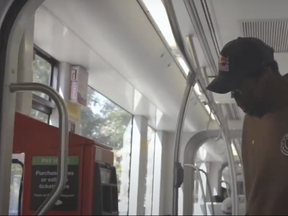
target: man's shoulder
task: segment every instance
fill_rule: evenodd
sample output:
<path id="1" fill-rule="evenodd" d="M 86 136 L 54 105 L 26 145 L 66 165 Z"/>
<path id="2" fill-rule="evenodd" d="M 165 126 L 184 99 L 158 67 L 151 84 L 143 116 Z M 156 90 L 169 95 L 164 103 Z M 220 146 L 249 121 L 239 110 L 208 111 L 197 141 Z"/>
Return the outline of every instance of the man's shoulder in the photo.
<path id="1" fill-rule="evenodd" d="M 288 73 L 287 73 L 282 76 L 284 80 L 288 83 Z"/>
<path id="2" fill-rule="evenodd" d="M 259 125 L 259 120 L 254 117 L 251 116 L 247 114 L 245 114 L 243 123 L 242 134 L 242 140 L 243 138 L 242 143 L 248 135 L 249 137 L 257 127 L 258 123 Z"/>
<path id="3" fill-rule="evenodd" d="M 255 121 L 255 117 L 253 117 L 247 114 L 245 114 L 243 123 L 243 127 L 247 126 L 246 125 Z"/>

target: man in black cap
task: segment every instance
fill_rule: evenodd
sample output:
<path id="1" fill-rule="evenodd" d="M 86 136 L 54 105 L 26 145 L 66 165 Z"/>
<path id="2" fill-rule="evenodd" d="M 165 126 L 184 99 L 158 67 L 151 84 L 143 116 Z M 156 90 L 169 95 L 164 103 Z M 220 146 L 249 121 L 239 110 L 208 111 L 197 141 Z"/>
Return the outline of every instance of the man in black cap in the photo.
<path id="1" fill-rule="evenodd" d="M 274 58 L 274 50 L 262 41 L 255 38 L 238 38 L 225 45 L 221 52 L 219 59 L 219 75 L 208 85 L 207 89 L 216 93 L 222 94 L 231 92 L 231 95 L 235 100 L 238 106 L 246 113 L 244 121 L 242 139 L 242 155 L 243 167 L 246 190 L 246 215 L 288 215 L 288 206 L 287 202 L 288 198 L 288 79 L 286 75 L 282 76 L 278 69 L 278 65 Z"/>

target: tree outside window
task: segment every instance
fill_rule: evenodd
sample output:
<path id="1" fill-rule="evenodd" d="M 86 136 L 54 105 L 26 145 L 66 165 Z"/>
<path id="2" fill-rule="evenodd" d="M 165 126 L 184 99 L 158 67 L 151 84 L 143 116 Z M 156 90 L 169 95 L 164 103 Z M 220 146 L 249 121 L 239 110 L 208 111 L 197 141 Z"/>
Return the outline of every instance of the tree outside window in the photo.
<path id="1" fill-rule="evenodd" d="M 116 168 L 118 185 L 119 210 L 120 214 L 127 214 L 128 212 L 129 188 L 131 143 L 132 123 L 132 115 L 99 93 L 95 90 L 88 86 L 87 97 L 87 106 L 81 106 L 80 130 L 80 134 L 85 137 L 89 138 L 107 145 L 114 149 L 114 164 Z"/>
<path id="2" fill-rule="evenodd" d="M 52 73 L 52 65 L 48 61 L 36 54 L 32 65 L 33 77 L 33 82 L 41 83 L 46 85 L 50 86 L 50 82 Z M 45 123 L 48 123 L 49 119 L 49 115 L 38 110 L 32 108 L 31 111 L 30 116 Z M 36 95 L 43 98 L 48 101 L 49 100 L 49 96 L 43 93 L 39 92 L 33 92 L 33 95 Z"/>
<path id="3" fill-rule="evenodd" d="M 35 54 L 35 58 L 32 65 L 33 75 L 33 82 L 41 83 L 46 85 L 50 86 L 50 82 L 52 73 L 52 65 L 46 60 L 39 56 L 40 55 Z M 46 94 L 38 92 L 34 92 L 32 93 L 40 96 L 48 100 L 49 100 L 49 96 L 46 95 Z"/>

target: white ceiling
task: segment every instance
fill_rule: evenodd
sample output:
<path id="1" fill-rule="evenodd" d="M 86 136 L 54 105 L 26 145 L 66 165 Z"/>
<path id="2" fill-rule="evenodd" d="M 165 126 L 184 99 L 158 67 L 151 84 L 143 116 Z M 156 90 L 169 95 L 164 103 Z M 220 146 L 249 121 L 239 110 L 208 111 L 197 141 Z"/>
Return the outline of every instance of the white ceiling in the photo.
<path id="1" fill-rule="evenodd" d="M 174 131 L 185 85 L 185 79 L 164 45 L 159 36 L 136 1 L 126 0 L 117 1 L 113 0 L 99 0 L 95 1 L 87 0 L 48 0 L 37 11 L 35 17 L 35 28 L 34 39 L 36 44 L 59 61 L 65 61 L 75 65 L 83 65 L 89 72 L 89 84 L 97 90 L 133 114 L 147 115 L 151 126 L 161 130 Z M 197 131 L 206 129 L 208 118 L 207 112 L 194 96 L 189 107 L 184 131 Z M 208 127 L 214 129 L 219 128 L 215 122 Z"/>

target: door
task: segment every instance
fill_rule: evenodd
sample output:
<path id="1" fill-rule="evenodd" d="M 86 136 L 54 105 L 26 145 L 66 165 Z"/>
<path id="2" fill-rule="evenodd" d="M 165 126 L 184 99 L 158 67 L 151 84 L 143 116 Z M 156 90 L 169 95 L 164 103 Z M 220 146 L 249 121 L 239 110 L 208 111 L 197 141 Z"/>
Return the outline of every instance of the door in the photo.
<path id="1" fill-rule="evenodd" d="M 9 85 L 11 83 L 15 83 L 17 79 L 17 73 L 21 73 L 21 68 L 17 68 L 18 64 L 18 53 L 22 36 L 30 18 L 35 12 L 38 7 L 42 4 L 44 0 L 1 0 L 0 3 L 0 189 L 1 193 L 0 200 L 0 215 L 8 215 L 9 205 L 11 171 L 12 149 L 14 122 L 14 118 L 16 103 L 16 94 L 10 92 Z"/>

